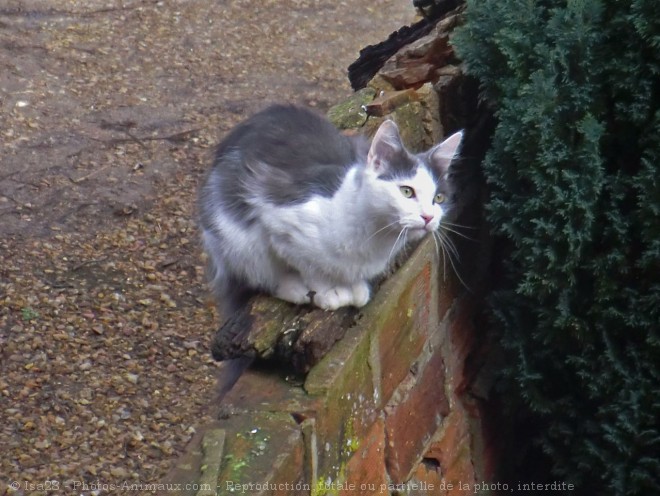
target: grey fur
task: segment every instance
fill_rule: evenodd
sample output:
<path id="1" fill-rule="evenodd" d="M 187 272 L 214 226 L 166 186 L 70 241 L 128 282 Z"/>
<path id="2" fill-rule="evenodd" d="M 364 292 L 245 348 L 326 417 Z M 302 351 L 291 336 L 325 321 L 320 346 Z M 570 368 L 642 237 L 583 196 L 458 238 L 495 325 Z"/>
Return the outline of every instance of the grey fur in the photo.
<path id="1" fill-rule="evenodd" d="M 303 202 L 314 194 L 329 197 L 339 188 L 348 169 L 365 158 L 369 144 L 362 138 L 350 138 L 339 133 L 332 124 L 310 110 L 290 105 L 274 105 L 258 113 L 232 130 L 218 148 L 207 188 L 202 191 L 201 203 L 222 201 L 237 220 L 248 222 L 252 219 L 250 206 L 247 199 L 254 191 L 275 204 L 287 204 Z"/>

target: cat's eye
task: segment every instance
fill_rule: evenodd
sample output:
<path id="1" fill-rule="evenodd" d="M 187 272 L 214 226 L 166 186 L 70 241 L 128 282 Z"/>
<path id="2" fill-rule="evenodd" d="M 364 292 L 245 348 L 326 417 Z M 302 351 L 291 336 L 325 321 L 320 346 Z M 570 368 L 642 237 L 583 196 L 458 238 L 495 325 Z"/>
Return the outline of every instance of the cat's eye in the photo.
<path id="1" fill-rule="evenodd" d="M 400 190 L 402 194 L 405 198 L 411 198 L 415 197 L 415 193 L 414 189 L 408 186 L 400 186 Z"/>
<path id="2" fill-rule="evenodd" d="M 446 197 L 442 193 L 438 193 L 434 198 L 434 203 L 439 204 L 443 203 L 446 201 Z"/>

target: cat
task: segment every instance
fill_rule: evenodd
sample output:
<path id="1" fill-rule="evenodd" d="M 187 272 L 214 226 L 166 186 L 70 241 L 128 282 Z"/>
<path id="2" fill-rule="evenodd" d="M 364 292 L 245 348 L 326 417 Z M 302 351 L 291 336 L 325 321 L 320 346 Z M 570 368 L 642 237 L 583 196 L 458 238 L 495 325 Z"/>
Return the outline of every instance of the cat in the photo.
<path id="1" fill-rule="evenodd" d="M 451 207 L 453 197 L 448 172 L 462 139 L 462 132 L 458 132 L 424 153 L 412 154 L 404 147 L 396 123 L 386 119 L 377 130 L 371 144 L 363 137 L 350 137 L 340 133 L 328 120 L 311 110 L 293 105 L 274 105 L 256 114 L 233 129 L 219 145 L 212 169 L 200 189 L 199 206 L 202 242 L 209 259 L 210 283 L 223 312 L 236 311 L 254 292 L 264 292 L 294 304 L 312 304 L 328 311 L 347 306 L 363 307 L 371 298 L 370 281 L 385 273 L 398 252 L 408 243 L 419 240 L 437 229 Z"/>

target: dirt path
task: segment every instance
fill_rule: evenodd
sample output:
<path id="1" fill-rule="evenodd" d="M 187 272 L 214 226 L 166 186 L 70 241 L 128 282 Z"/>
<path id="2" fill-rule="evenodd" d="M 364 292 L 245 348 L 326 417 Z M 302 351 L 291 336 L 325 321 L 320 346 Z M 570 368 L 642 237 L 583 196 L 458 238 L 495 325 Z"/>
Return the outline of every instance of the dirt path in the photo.
<path id="1" fill-rule="evenodd" d="M 194 217 L 194 199 L 197 183 L 208 166 L 213 145 L 233 124 L 270 102 L 287 100 L 324 109 L 351 92 L 344 73 L 362 46 L 379 41 L 415 16 L 408 0 L 337 1 L 333 0 L 84 0 L 4 0 L 0 10 L 0 339 L 0 495 L 12 480 L 22 483 L 19 493 L 31 493 L 25 484 L 47 481 L 154 482 L 164 474 L 206 414 L 213 395 L 215 364 L 209 359 L 208 340 L 216 320 L 205 298 Z"/>
<path id="2" fill-rule="evenodd" d="M 124 215 L 151 203 L 176 173 L 198 166 L 207 147 L 239 119 L 272 101 L 291 101 L 324 108 L 350 91 L 343 72 L 364 44 L 378 40 L 410 18 L 413 10 L 405 0 L 359 2 L 299 1 L 99 1 L 17 1 L 15 9 L 9 8 L 0 8 L 0 66 L 2 165 L 0 173 L 0 234 L 48 235 L 53 227 L 80 232 L 82 223 L 90 221 L 96 226 L 116 214 Z"/>

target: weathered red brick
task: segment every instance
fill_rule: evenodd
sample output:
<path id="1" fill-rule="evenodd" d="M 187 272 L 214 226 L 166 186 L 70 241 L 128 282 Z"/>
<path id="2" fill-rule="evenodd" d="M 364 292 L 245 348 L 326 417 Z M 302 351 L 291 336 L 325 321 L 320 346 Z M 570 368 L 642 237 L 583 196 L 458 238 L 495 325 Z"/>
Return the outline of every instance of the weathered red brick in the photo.
<path id="1" fill-rule="evenodd" d="M 477 482 L 474 471 L 471 459 L 471 452 L 466 442 L 463 442 L 459 451 L 460 455 L 444 474 L 444 478 L 448 485 L 452 485 L 452 489 L 447 492 L 447 496 L 461 496 L 469 494 L 474 494 L 475 483 Z"/>
<path id="2" fill-rule="evenodd" d="M 424 458 L 436 460 L 439 464 L 441 473 L 448 489 L 447 496 L 463 495 L 470 493 L 477 478 L 475 472 L 474 455 L 470 432 L 470 418 L 468 413 L 459 402 L 454 406 L 450 414 L 445 420 L 434 440 L 425 453 Z"/>
<path id="3" fill-rule="evenodd" d="M 462 408 L 454 408 L 448 416 L 444 420 L 437 436 L 433 443 L 429 446 L 424 456 L 428 458 L 437 460 L 444 471 L 453 464 L 458 456 L 458 451 L 463 442 L 468 436 L 469 423 Z"/>
<path id="4" fill-rule="evenodd" d="M 384 92 L 366 105 L 367 113 L 370 115 L 382 117 L 394 111 L 398 107 L 409 102 L 417 99 L 418 97 L 417 93 L 411 89 L 406 89 L 400 91 Z"/>
<path id="5" fill-rule="evenodd" d="M 377 323 L 376 333 L 381 375 L 381 391 L 383 400 L 387 401 L 401 381 L 406 377 L 413 363 L 417 360 L 430 333 L 436 329 L 435 322 L 431 321 L 430 301 L 432 301 L 431 264 L 428 260 L 419 271 L 408 274 L 407 279 L 403 280 L 406 284 L 397 301 L 390 309 L 384 309 L 387 313 L 382 316 L 382 320 Z"/>
<path id="6" fill-rule="evenodd" d="M 450 383 L 452 384 L 454 390 L 459 394 L 467 388 L 473 377 L 471 371 L 467 369 L 466 362 L 469 355 L 475 351 L 476 344 L 475 333 L 472 320 L 474 313 L 473 307 L 464 297 L 454 306 L 454 310 L 450 315 L 446 327 L 449 340 L 449 346 L 445 354 L 447 358 L 447 369 Z"/>
<path id="7" fill-rule="evenodd" d="M 408 489 L 407 496 L 446 496 L 448 487 L 449 487 L 443 479 L 441 473 L 440 468 L 435 465 L 434 460 L 423 459 L 416 467 L 411 478 L 406 484 Z"/>
<path id="8" fill-rule="evenodd" d="M 440 259 L 439 289 L 436 303 L 438 306 L 438 317 L 441 322 L 443 320 L 453 305 L 459 293 L 454 282 L 455 278 L 447 272 L 452 271 L 451 267 L 442 269 L 442 255 L 439 255 Z"/>
<path id="9" fill-rule="evenodd" d="M 251 368 L 244 371 L 231 390 L 227 392 L 220 403 L 219 412 L 220 416 L 234 413 L 258 411 L 273 411 L 286 412 L 303 417 L 310 415 L 319 408 L 319 399 L 308 395 L 296 380 L 288 381 L 281 374 L 275 373 L 271 370 L 260 370 Z"/>
<path id="10" fill-rule="evenodd" d="M 419 39 L 403 48 L 386 62 L 380 72 L 381 77 L 397 89 L 421 86 L 425 82 L 437 79 L 435 73 L 441 68 L 446 65 L 453 55 L 453 49 L 449 41 L 449 30 L 459 21 L 455 21 L 449 23 L 444 21 L 438 24 L 430 34 Z"/>
<path id="11" fill-rule="evenodd" d="M 346 467 L 346 486 L 340 494 L 348 496 L 353 496 L 357 494 L 368 494 L 372 495 L 385 494 L 389 495 L 387 488 L 388 483 L 385 462 L 385 438 L 384 425 L 382 419 L 377 419 L 360 445 L 350 459 Z"/>
<path id="12" fill-rule="evenodd" d="M 362 444 L 369 429 L 393 391 L 406 376 L 412 364 L 418 359 L 429 333 L 437 329 L 435 308 L 429 302 L 436 293 L 430 243 L 425 243 L 417 250 L 396 277 L 385 282 L 371 304 L 365 309 L 363 317 L 308 375 L 304 388 L 310 396 L 320 398 L 321 404 L 316 413 L 316 428 L 318 451 L 318 478 L 337 480 L 341 478 L 340 471 L 352 455 L 349 447 Z"/>
<path id="13" fill-rule="evenodd" d="M 408 387 L 408 391 L 397 391 L 402 397 L 399 402 L 386 408 L 386 431 L 387 435 L 386 462 L 390 476 L 393 482 L 398 483 L 405 481 L 416 463 L 420 460 L 425 448 L 440 425 L 443 418 L 449 414 L 449 403 L 445 394 L 445 385 L 444 362 L 439 349 L 430 359 L 422 371 L 415 375 L 411 374 L 402 387 Z"/>

